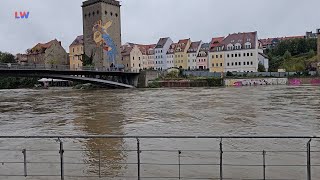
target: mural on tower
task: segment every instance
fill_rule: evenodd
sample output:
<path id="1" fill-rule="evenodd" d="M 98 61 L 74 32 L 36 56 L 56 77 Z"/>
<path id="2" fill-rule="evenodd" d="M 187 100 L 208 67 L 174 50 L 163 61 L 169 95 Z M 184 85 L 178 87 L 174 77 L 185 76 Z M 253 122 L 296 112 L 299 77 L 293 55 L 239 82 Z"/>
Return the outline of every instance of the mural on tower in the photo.
<path id="1" fill-rule="evenodd" d="M 98 47 L 102 46 L 104 51 L 107 55 L 108 59 L 108 61 L 114 64 L 115 64 L 115 61 L 116 57 L 118 54 L 116 46 L 113 40 L 108 33 L 108 27 L 109 29 L 112 25 L 112 21 L 108 21 L 104 24 L 103 25 L 101 20 L 100 20 L 96 22 L 93 27 L 93 37 L 94 41 Z"/>

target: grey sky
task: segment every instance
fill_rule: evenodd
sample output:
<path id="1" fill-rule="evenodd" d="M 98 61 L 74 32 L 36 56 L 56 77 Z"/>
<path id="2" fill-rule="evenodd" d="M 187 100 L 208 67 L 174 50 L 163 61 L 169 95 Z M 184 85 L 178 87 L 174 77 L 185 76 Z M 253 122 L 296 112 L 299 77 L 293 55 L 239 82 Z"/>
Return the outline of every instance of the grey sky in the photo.
<path id="1" fill-rule="evenodd" d="M 129 42 L 142 43 L 140 44 L 156 43 L 160 37 L 170 37 L 175 41 L 181 39 L 190 37 L 192 41 L 201 40 L 208 42 L 212 37 L 219 36 L 224 36 L 234 32 L 257 31 L 259 38 L 295 35 L 304 35 L 306 31 L 314 31 L 320 27 L 320 15 L 318 11 L 320 7 L 320 0 L 274 0 L 121 0 L 122 7 L 121 11 L 122 23 L 122 43 Z M 13 53 L 23 53 L 28 48 L 32 47 L 39 42 L 46 42 L 55 38 L 61 40 L 68 53 L 68 46 L 76 36 L 82 34 L 82 14 L 81 5 L 83 0 L 0 0 L 0 51 L 5 51 Z M 30 11 L 30 16 L 28 20 L 16 20 L 14 17 L 14 11 Z"/>

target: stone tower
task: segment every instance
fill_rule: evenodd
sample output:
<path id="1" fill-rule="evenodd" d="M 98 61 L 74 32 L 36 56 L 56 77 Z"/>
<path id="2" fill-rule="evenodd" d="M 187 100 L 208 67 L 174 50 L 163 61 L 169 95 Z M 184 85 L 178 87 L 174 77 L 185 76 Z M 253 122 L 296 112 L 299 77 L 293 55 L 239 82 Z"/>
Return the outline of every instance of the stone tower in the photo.
<path id="1" fill-rule="evenodd" d="M 96 68 L 109 68 L 116 65 L 120 63 L 121 57 L 121 53 L 120 49 L 121 45 L 121 30 L 120 9 L 120 5 L 119 1 L 113 0 L 88 0 L 83 2 L 82 6 L 83 22 L 84 48 L 84 53 L 89 57 L 93 57 L 93 62 Z"/>

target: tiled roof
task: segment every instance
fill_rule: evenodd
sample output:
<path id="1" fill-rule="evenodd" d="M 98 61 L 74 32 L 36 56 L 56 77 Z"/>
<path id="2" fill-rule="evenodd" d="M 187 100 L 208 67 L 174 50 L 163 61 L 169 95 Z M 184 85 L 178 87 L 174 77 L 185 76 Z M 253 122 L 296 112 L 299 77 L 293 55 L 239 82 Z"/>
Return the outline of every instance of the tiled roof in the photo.
<path id="1" fill-rule="evenodd" d="M 195 41 L 197 42 L 193 42 L 191 43 L 189 48 L 187 52 L 189 53 L 193 53 L 197 52 L 198 49 L 201 44 L 201 41 Z"/>
<path id="2" fill-rule="evenodd" d="M 272 45 L 275 42 L 279 42 L 283 40 L 298 39 L 302 39 L 306 37 L 304 36 L 289 36 L 287 37 L 278 37 L 272 38 L 260 39 L 260 40 L 262 44 L 262 46 Z"/>
<path id="3" fill-rule="evenodd" d="M 84 43 L 83 39 L 83 35 L 79 35 L 81 36 L 77 36 L 75 40 L 74 40 L 70 46 L 81 45 L 85 44 Z"/>
<path id="4" fill-rule="evenodd" d="M 168 48 L 167 54 L 174 54 L 175 50 L 176 47 L 178 43 L 173 43 L 172 45 L 171 43 L 169 50 Z"/>
<path id="5" fill-rule="evenodd" d="M 216 49 L 216 47 L 220 47 L 223 46 L 222 42 L 224 39 L 224 37 L 215 37 L 214 39 L 213 37 L 210 43 L 210 51 L 215 51 Z"/>
<path id="6" fill-rule="evenodd" d="M 133 46 L 130 46 L 124 45 L 122 46 L 121 47 L 121 54 L 122 56 L 126 56 L 130 55 L 131 50 L 132 52 Z"/>
<path id="7" fill-rule="evenodd" d="M 50 48 L 52 44 L 55 44 L 53 43 L 57 42 L 61 44 L 61 42 L 56 39 L 52 40 L 48 42 L 43 44 L 41 43 L 39 43 L 31 49 L 28 53 L 29 54 L 39 54 L 44 53 L 46 49 Z"/>
<path id="8" fill-rule="evenodd" d="M 179 41 L 175 48 L 175 52 L 184 52 L 187 46 L 187 44 L 190 39 L 182 39 L 184 40 L 179 40 Z"/>
<path id="9" fill-rule="evenodd" d="M 209 54 L 208 53 L 210 47 L 210 43 L 203 43 L 201 46 L 198 54 L 197 57 L 205 57 Z M 204 53 L 202 56 L 203 51 Z"/>
<path id="10" fill-rule="evenodd" d="M 155 47 L 156 48 L 163 48 L 165 44 L 168 40 L 170 38 L 167 37 L 165 38 L 160 38 L 158 42 Z"/>
<path id="11" fill-rule="evenodd" d="M 154 49 L 156 46 L 156 44 L 152 44 L 150 45 L 138 45 L 139 48 L 143 55 L 153 55 L 154 53 Z"/>
<path id="12" fill-rule="evenodd" d="M 233 44 L 234 45 L 238 43 L 241 44 L 241 49 L 245 48 L 245 43 L 250 42 L 251 44 L 251 49 L 255 49 L 256 45 L 257 32 L 247 32 L 243 33 L 239 33 L 229 34 L 222 42 L 223 45 L 226 46 L 229 44 Z"/>

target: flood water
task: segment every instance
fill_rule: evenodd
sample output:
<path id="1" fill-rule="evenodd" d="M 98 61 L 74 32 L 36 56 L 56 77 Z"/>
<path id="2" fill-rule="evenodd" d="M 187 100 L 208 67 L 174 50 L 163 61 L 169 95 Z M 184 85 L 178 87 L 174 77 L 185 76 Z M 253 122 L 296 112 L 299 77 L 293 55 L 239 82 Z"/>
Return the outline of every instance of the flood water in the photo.
<path id="1" fill-rule="evenodd" d="M 114 90 L 81 90 L 65 89 L 31 90 L 24 89 L 14 90 L 0 90 L 0 135 L 168 135 L 250 135 L 254 136 L 261 135 L 283 136 L 314 135 L 320 136 L 320 86 L 261 86 L 258 87 L 220 88 L 158 89 Z M 306 179 L 306 144 L 308 140 L 286 139 L 224 139 L 223 144 L 223 177 L 231 179 L 263 179 L 263 160 L 262 151 L 266 150 L 266 179 Z M 140 139 L 141 153 L 141 176 L 150 179 L 158 179 L 155 177 L 165 177 L 161 179 L 179 179 L 178 153 L 181 149 L 180 160 L 180 176 L 185 178 L 194 179 L 200 178 L 207 179 L 219 178 L 219 139 Z M 100 168 L 101 179 L 136 179 L 137 173 L 137 141 L 133 139 L 64 139 L 65 179 L 100 179 L 92 176 L 97 176 Z M 53 139 L 0 139 L 0 175 L 0 179 L 59 179 L 60 170 L 59 143 Z M 312 165 L 320 165 L 320 143 L 316 140 L 312 140 Z M 28 177 L 2 176 L 5 175 L 24 175 L 22 149 L 27 149 Z M 313 166 L 312 171 L 313 179 L 320 179 L 320 166 Z M 271 152 L 273 151 L 302 151 L 300 152 Z M 57 175 L 52 177 L 39 175 Z M 292 165 L 286 167 L 280 165 Z M 240 165 L 251 165 L 246 167 Z"/>

